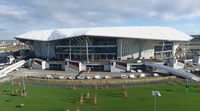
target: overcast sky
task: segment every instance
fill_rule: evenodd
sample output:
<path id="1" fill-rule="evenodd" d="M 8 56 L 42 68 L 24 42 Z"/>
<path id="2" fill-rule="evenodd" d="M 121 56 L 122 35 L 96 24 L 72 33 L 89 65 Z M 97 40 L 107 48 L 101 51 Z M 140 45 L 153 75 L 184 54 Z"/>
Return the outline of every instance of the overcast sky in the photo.
<path id="1" fill-rule="evenodd" d="M 32 30 L 47 29 L 60 28 L 89 27 L 112 26 L 170 26 L 185 32 L 189 34 L 200 34 L 200 0 L 0 0 L 0 39 L 13 39 L 13 37 L 24 32 Z"/>

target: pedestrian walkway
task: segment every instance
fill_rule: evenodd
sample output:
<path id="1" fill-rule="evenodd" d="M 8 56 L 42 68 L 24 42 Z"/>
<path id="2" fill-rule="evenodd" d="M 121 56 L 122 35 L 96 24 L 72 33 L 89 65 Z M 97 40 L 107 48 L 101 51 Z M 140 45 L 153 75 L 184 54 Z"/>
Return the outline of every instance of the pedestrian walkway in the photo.
<path id="1" fill-rule="evenodd" d="M 184 72 L 186 71 L 174 69 L 168 66 L 163 65 L 152 62 L 145 62 L 144 64 L 147 66 L 149 66 L 159 69 L 166 71 L 169 73 L 174 74 L 174 75 L 184 77 L 184 78 L 196 81 L 200 81 L 200 78 L 193 74 L 188 72 Z"/>
<path id="2" fill-rule="evenodd" d="M 6 77 L 8 74 L 9 73 L 17 69 L 26 63 L 26 61 L 25 60 L 21 60 L 21 61 L 15 63 L 1 70 L 0 71 L 0 78 Z"/>

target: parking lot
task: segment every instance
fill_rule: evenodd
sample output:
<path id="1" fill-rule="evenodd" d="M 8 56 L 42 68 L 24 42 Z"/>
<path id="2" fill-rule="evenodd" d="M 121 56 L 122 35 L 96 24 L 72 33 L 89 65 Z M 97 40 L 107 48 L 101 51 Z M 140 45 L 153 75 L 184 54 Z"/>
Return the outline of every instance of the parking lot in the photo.
<path id="1" fill-rule="evenodd" d="M 51 75 L 56 77 L 59 76 L 65 76 L 69 77 L 70 76 L 74 76 L 78 74 L 78 71 L 77 73 L 73 72 L 64 71 L 50 70 L 33 69 L 21 68 L 17 71 L 15 71 L 11 73 L 13 76 L 18 77 L 31 77 L 35 78 L 39 77 L 37 78 L 42 77 L 46 77 L 47 75 Z"/>
<path id="2" fill-rule="evenodd" d="M 65 71 L 49 70 L 33 69 L 21 68 L 17 71 L 15 71 L 10 74 L 15 78 L 22 77 L 33 78 L 50 79 L 71 79 L 69 80 L 76 79 L 82 80 L 85 79 L 115 79 L 120 78 L 124 79 L 129 78 L 139 78 L 152 77 L 156 77 L 161 76 L 160 74 L 156 73 L 149 73 L 141 71 L 133 72 L 91 72 L 93 71 L 89 72 L 86 71 L 82 72 L 75 72 Z"/>

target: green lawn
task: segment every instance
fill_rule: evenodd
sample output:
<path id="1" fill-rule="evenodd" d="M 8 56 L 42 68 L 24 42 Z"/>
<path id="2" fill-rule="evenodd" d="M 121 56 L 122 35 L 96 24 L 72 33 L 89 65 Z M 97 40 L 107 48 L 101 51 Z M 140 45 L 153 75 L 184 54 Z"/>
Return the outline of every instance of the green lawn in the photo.
<path id="1" fill-rule="evenodd" d="M 153 111 L 153 98 L 151 94 L 151 90 L 155 89 L 161 92 L 162 96 L 157 98 L 157 111 L 200 111 L 200 87 L 196 84 L 190 84 L 189 94 L 186 93 L 185 83 L 181 82 L 180 83 L 176 83 L 153 85 L 149 85 L 133 87 L 128 88 L 128 97 L 126 100 L 123 96 L 124 89 L 119 88 L 97 89 L 75 89 L 77 90 L 69 89 L 53 88 L 39 87 L 27 85 L 28 95 L 26 99 L 20 96 L 11 96 L 10 92 L 16 89 L 21 90 L 23 86 L 7 84 L 9 83 L 0 84 L 0 111 L 66 111 L 66 109 L 70 109 L 70 111 L 76 111 L 79 106 L 80 111 Z M 90 98 L 94 98 L 95 95 L 97 95 L 97 105 L 95 105 L 91 102 L 86 101 L 83 105 L 79 105 L 79 99 L 81 95 L 85 97 L 89 91 L 90 93 Z M 25 104 L 23 108 L 15 107 L 21 104 Z"/>

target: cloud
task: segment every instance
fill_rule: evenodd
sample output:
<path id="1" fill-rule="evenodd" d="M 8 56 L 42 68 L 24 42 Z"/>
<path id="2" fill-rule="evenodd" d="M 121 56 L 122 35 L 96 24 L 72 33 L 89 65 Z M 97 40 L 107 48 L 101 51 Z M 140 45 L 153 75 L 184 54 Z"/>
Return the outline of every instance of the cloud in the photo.
<path id="1" fill-rule="evenodd" d="M 200 35 L 200 30 L 199 32 L 200 26 L 200 25 L 195 23 L 190 23 L 192 22 L 188 23 L 184 23 L 179 25 L 172 25 L 173 27 L 182 31 L 186 32 L 191 35 Z"/>
<path id="2" fill-rule="evenodd" d="M 7 6 L 0 5 L 0 14 L 5 15 L 15 16 L 18 17 L 23 15 L 27 12 L 26 11 L 22 10 L 17 10 Z"/>
<path id="3" fill-rule="evenodd" d="M 0 28 L 0 32 L 3 32 L 7 30 L 4 28 Z"/>
<path id="4" fill-rule="evenodd" d="M 0 0 L 0 19 L 1 27 L 7 29 L 7 32 L 16 34 L 24 32 L 31 30 L 45 29 L 56 28 L 79 27 L 107 26 L 118 25 L 129 25 L 130 21 L 132 23 L 131 25 L 143 23 L 148 23 L 148 25 L 169 25 L 173 27 L 179 26 L 183 25 L 179 23 L 187 22 L 183 24 L 193 24 L 200 25 L 200 23 L 192 21 L 200 20 L 200 10 L 199 8 L 200 4 L 200 0 L 149 0 L 89 0 L 12 0 L 14 1 L 6 0 Z M 12 34 L 6 34 L 9 35 L 14 35 Z M 184 29 L 186 32 L 188 31 Z"/>

